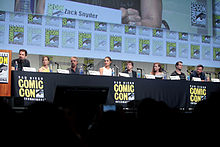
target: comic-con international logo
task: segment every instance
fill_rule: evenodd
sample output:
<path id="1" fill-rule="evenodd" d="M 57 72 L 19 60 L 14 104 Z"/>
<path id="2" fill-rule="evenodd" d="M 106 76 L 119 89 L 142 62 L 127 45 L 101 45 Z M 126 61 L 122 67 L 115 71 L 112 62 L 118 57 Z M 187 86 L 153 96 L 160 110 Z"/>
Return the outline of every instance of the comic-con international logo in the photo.
<path id="1" fill-rule="evenodd" d="M 206 86 L 194 85 L 190 85 L 190 104 L 196 104 L 201 101 L 206 99 L 206 95 L 207 91 Z"/>
<path id="2" fill-rule="evenodd" d="M 130 101 L 135 100 L 135 82 L 130 82 L 118 81 L 114 81 L 114 99 L 115 103 L 126 103 Z"/>
<path id="3" fill-rule="evenodd" d="M 48 5 L 47 14 L 47 15 L 52 16 L 56 16 L 58 17 L 64 15 L 77 16 L 78 14 L 77 10 L 70 10 L 66 8 L 65 7 L 64 5 L 54 4 L 49 3 Z M 81 10 L 79 13 L 79 15 L 83 15 L 84 14 Z"/>
<path id="4" fill-rule="evenodd" d="M 8 67 L 9 63 L 9 53 L 0 52 L 0 83 L 8 83 L 8 72 L 9 68 L 8 70 L 9 65 Z"/>
<path id="5" fill-rule="evenodd" d="M 24 100 L 33 101 L 44 101 L 47 99 L 44 96 L 44 81 L 43 77 L 32 77 L 22 76 L 18 76 L 18 92 L 20 97 L 24 97 Z"/>
<path id="6" fill-rule="evenodd" d="M 48 4 L 47 15 L 52 16 L 60 16 L 64 14 L 64 6 L 63 5 L 53 4 L 49 4 L 51 3 Z"/>

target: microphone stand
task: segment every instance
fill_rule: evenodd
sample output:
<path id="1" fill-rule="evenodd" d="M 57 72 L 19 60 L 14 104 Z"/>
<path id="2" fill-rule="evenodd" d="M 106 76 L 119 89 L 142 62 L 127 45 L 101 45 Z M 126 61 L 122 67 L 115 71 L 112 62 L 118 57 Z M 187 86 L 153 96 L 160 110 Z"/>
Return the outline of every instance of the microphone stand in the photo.
<path id="1" fill-rule="evenodd" d="M 56 61 L 55 64 L 57 65 L 57 69 L 59 69 L 59 65 Z"/>
<path id="2" fill-rule="evenodd" d="M 114 64 L 114 65 L 116 68 L 115 75 L 118 76 L 119 76 L 119 67 L 118 66 Z"/>
<path id="3" fill-rule="evenodd" d="M 85 68 L 86 76 L 88 73 L 88 67 L 93 66 L 93 64 L 85 65 L 84 63 L 83 65 Z"/>

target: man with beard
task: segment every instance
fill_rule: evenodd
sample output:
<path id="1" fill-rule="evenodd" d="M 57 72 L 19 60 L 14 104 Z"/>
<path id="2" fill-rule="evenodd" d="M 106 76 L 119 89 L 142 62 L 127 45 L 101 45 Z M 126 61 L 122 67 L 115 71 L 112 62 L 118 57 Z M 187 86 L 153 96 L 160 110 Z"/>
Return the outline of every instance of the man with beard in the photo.
<path id="1" fill-rule="evenodd" d="M 177 61 L 175 65 L 176 69 L 171 75 L 172 76 L 179 76 L 181 80 L 186 80 L 186 75 L 182 72 L 181 71 L 183 66 L 183 62 L 182 61 L 178 61 L 178 63 Z"/>
<path id="2" fill-rule="evenodd" d="M 76 57 L 71 57 L 71 67 L 66 70 L 69 70 L 69 73 L 72 74 L 79 74 L 79 69 L 77 68 L 78 62 L 78 58 Z"/>
<path id="3" fill-rule="evenodd" d="M 16 70 L 21 71 L 23 70 L 23 67 L 30 67 L 30 63 L 28 59 L 27 58 L 27 51 L 24 49 L 20 49 L 19 52 L 19 58 L 17 59 L 12 60 L 12 70 Z"/>
<path id="4" fill-rule="evenodd" d="M 201 81 L 207 81 L 205 80 L 209 81 L 210 80 L 206 77 L 204 71 L 203 73 L 204 66 L 200 64 L 198 66 L 197 64 L 196 70 L 193 71 L 190 76 L 190 80 L 192 80 L 193 77 L 201 78 Z"/>

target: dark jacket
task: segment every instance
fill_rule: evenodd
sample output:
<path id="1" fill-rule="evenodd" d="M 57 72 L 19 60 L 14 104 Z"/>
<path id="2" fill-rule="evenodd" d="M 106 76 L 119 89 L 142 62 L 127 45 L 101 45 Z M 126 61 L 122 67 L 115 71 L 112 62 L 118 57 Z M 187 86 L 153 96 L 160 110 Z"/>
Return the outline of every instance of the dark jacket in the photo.
<path id="1" fill-rule="evenodd" d="M 172 74 L 171 72 L 171 76 L 179 76 L 181 80 L 186 80 L 186 76 L 182 71 L 181 74 L 178 74 L 175 70 Z"/>
<path id="2" fill-rule="evenodd" d="M 206 80 L 206 77 L 204 72 L 202 72 L 199 76 L 196 71 L 193 71 L 190 76 L 190 80 L 192 80 L 192 77 L 197 77 L 202 79 L 200 80 Z"/>
<path id="3" fill-rule="evenodd" d="M 23 67 L 30 67 L 30 63 L 28 59 L 20 60 L 22 59 L 16 59 L 12 60 L 12 67 L 15 67 L 15 62 L 17 61 L 18 65 L 17 69 L 18 67 L 18 71 L 22 71 Z"/>
<path id="4" fill-rule="evenodd" d="M 137 72 L 132 70 L 132 77 L 137 78 Z M 128 73 L 127 69 L 126 71 L 122 72 L 124 73 Z"/>
<path id="5" fill-rule="evenodd" d="M 80 74 L 79 69 L 77 67 L 75 71 L 71 68 L 66 69 L 69 70 L 69 74 Z"/>

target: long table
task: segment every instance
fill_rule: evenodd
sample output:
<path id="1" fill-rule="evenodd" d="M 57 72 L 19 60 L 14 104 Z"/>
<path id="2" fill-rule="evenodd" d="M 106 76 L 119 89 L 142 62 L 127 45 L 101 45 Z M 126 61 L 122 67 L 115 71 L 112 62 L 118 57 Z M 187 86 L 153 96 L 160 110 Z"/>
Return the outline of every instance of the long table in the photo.
<path id="1" fill-rule="evenodd" d="M 25 71 L 12 71 L 12 95 L 15 99 L 18 98 L 22 98 L 26 101 L 44 101 L 53 102 L 56 92 L 57 87 L 70 87 L 98 88 L 102 88 L 108 89 L 106 104 L 124 104 L 134 100 L 141 100 L 145 98 L 151 98 L 156 100 L 165 102 L 169 107 L 174 108 L 181 108 L 192 107 L 200 101 L 209 98 L 212 92 L 220 91 L 220 83 L 206 82 L 202 82 L 166 80 L 162 80 L 156 79 L 157 80 L 135 78 L 117 77 L 102 76 L 86 75 L 75 75 L 55 73 L 23 72 Z"/>

